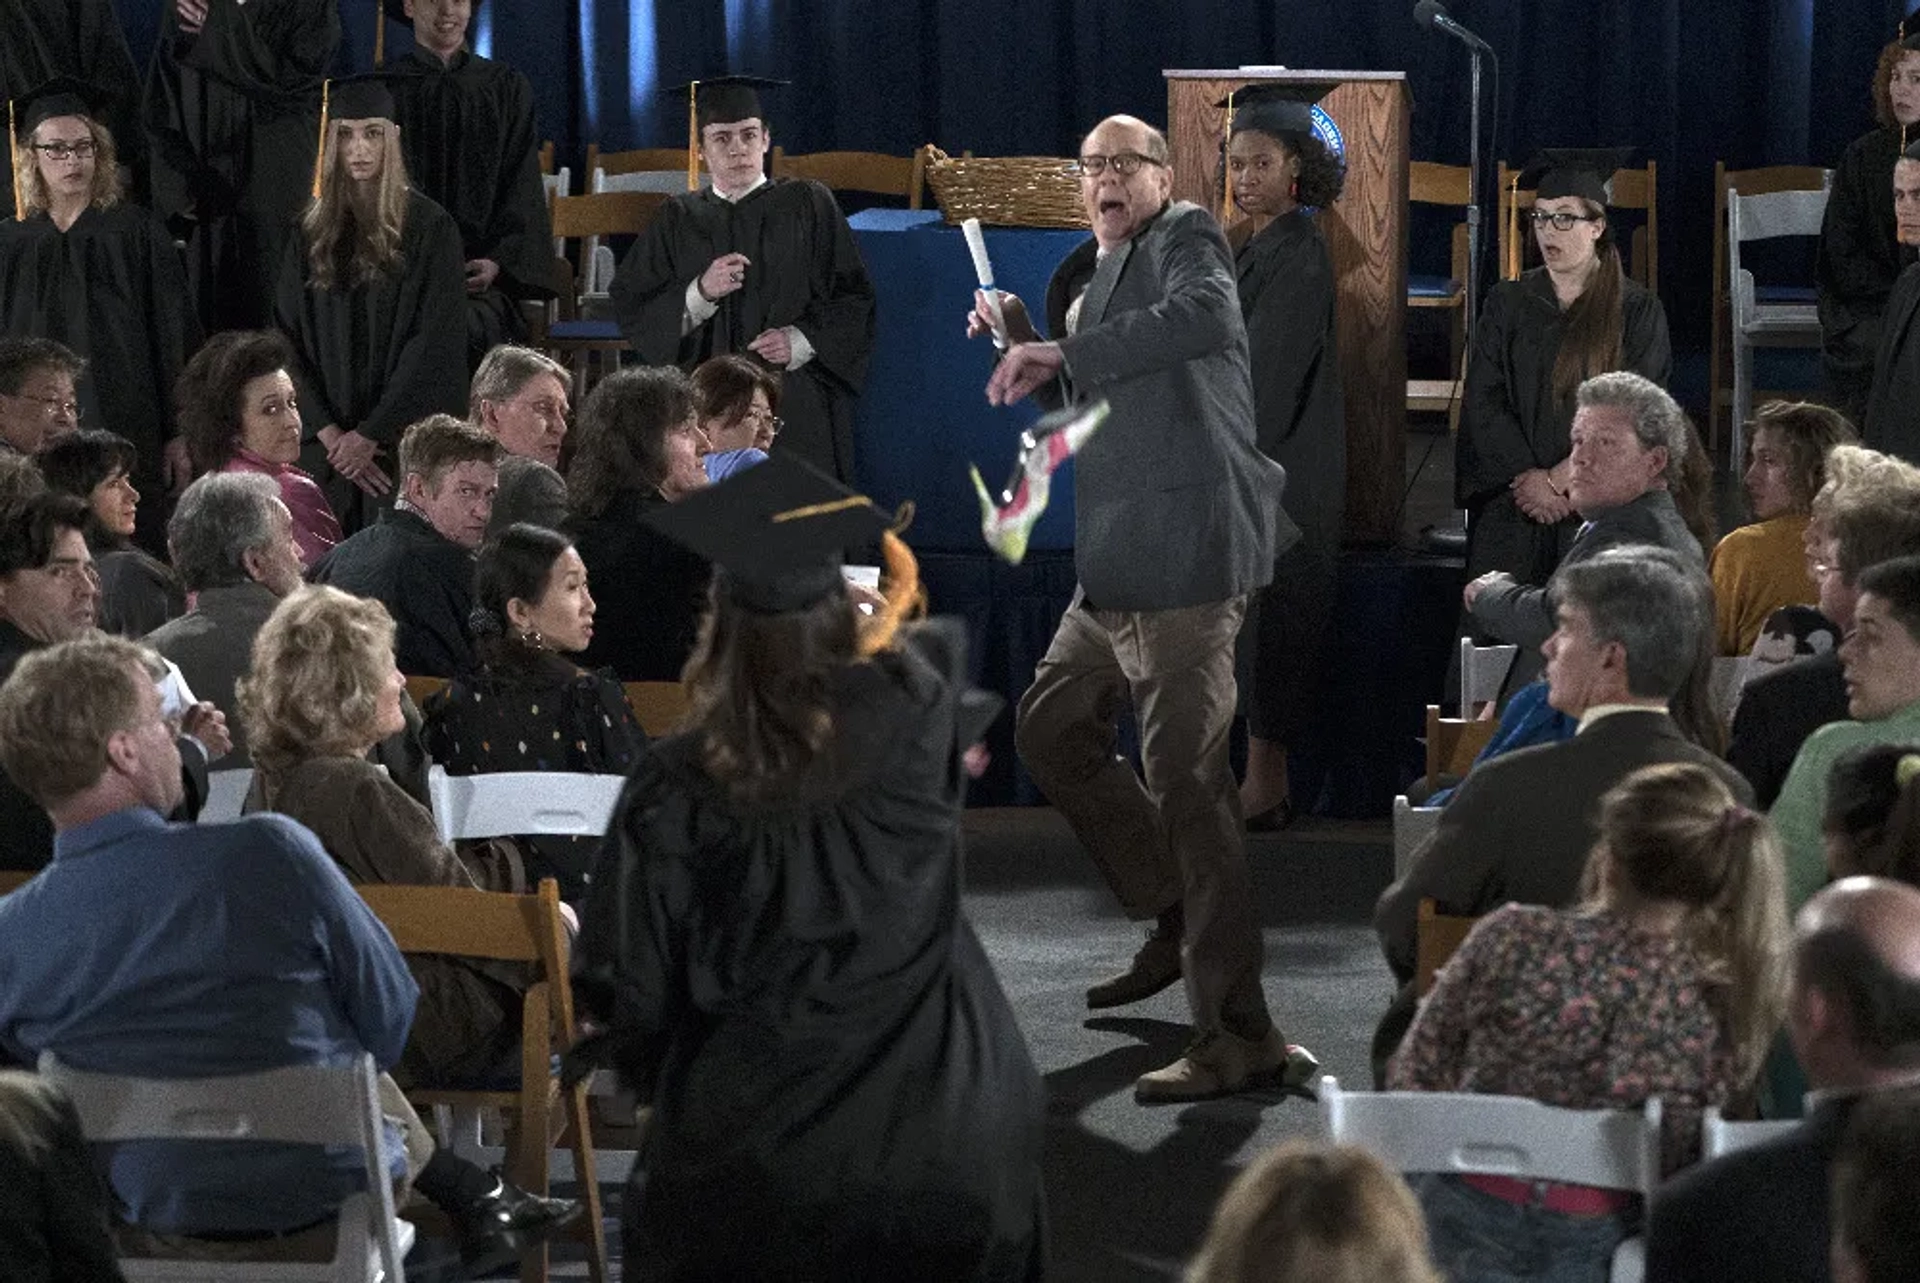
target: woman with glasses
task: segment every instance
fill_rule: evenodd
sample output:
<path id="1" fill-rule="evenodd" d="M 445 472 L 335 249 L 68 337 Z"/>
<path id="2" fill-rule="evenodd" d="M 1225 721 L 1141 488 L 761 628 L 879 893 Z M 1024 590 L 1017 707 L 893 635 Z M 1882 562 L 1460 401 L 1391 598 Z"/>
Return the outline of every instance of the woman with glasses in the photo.
<path id="1" fill-rule="evenodd" d="M 168 437 L 174 381 L 202 336 L 187 299 L 185 274 L 166 227 L 149 211 L 124 201 L 114 140 L 100 119 L 105 113 L 97 91 L 77 82 L 56 80 L 25 100 L 13 145 L 15 218 L 0 224 L 0 335 L 40 337 L 62 343 L 87 361 L 77 387 L 76 416 L 131 440 L 140 464 L 132 483 L 157 500 L 171 483 L 183 487 L 188 479 L 184 446 Z M 165 549 L 163 504 L 154 501 L 140 513 L 139 542 L 153 552 Z"/>
<path id="2" fill-rule="evenodd" d="M 709 481 L 717 482 L 734 473 L 764 461 L 783 421 L 776 414 L 780 393 L 780 378 L 764 365 L 744 357 L 730 355 L 712 358 L 699 366 L 691 377 L 696 413 L 710 450 L 703 461 Z"/>
<path id="3" fill-rule="evenodd" d="M 1570 546 L 1579 524 L 1568 494 L 1570 434 L 1576 388 L 1587 378 L 1610 371 L 1630 370 L 1664 387 L 1671 374 L 1671 353 L 1664 310 L 1658 298 L 1624 275 L 1607 216 L 1607 183 L 1626 155 L 1622 149 L 1546 151 L 1518 180 L 1537 191 L 1530 219 L 1544 264 L 1489 290 L 1472 336 L 1456 449 L 1455 502 L 1469 513 L 1467 579 L 1502 570 L 1524 584 L 1544 585 Z"/>
<path id="4" fill-rule="evenodd" d="M 1226 158 L 1233 203 L 1247 218 L 1229 232 L 1251 357 L 1257 442 L 1261 451 L 1286 467 L 1285 512 L 1301 529 L 1302 539 L 1277 560 L 1273 582 L 1256 594 L 1249 615 L 1254 657 L 1247 701 L 1250 741 L 1241 799 L 1249 830 L 1282 828 L 1292 819 L 1286 748 L 1312 732 L 1320 657 L 1331 619 L 1344 513 L 1346 430 L 1335 339 L 1333 264 L 1313 214 L 1331 205 L 1344 186 L 1344 168 L 1314 133 L 1311 104 L 1294 100 L 1285 88 L 1255 87 L 1236 94 Z M 1248 236 L 1262 218 L 1266 226 Z"/>

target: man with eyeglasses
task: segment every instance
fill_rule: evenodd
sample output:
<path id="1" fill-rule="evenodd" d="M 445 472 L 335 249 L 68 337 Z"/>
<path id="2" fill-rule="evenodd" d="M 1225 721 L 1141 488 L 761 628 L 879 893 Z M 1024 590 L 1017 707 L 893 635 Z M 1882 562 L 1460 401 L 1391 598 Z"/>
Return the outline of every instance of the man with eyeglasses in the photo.
<path id="1" fill-rule="evenodd" d="M 1056 270 L 1046 298 L 1050 341 L 1040 338 L 1018 298 L 1002 296 L 1011 345 L 986 387 L 989 402 L 1004 406 L 1031 395 L 1047 406 L 1107 399 L 1111 417 L 1076 457 L 1076 559 L 1079 587 L 1019 707 L 1015 740 L 1022 760 L 1075 830 L 1129 916 L 1154 924 L 1127 971 L 1087 991 L 1091 1009 L 1129 1004 L 1185 979 L 1195 1036 L 1183 1057 L 1138 1079 L 1135 1096 L 1143 1103 L 1187 1101 L 1229 1094 L 1261 1080 L 1302 1083 L 1315 1067 L 1312 1056 L 1286 1042 L 1269 1015 L 1261 984 L 1262 954 L 1227 739 L 1236 702 L 1234 648 L 1250 593 L 1270 581 L 1276 556 L 1298 535 L 1279 507 L 1285 472 L 1256 448 L 1248 350 L 1231 252 L 1212 215 L 1195 205 L 1172 202 L 1166 138 L 1141 120 L 1119 115 L 1099 123 L 1080 148 L 1081 190 L 1094 235 Z M 1130 702 L 1139 725 L 1145 781 L 1114 751 L 1118 710 Z M 988 332 L 984 297 L 970 318 L 970 334 Z"/>
<path id="2" fill-rule="evenodd" d="M 76 389 L 78 377 L 85 370 L 85 361 L 60 343 L 48 339 L 25 337 L 0 339 L 0 449 L 30 456 L 79 427 L 80 418 Z"/>
<path id="3" fill-rule="evenodd" d="M 491 538 L 519 521 L 558 530 L 567 517 L 567 490 L 557 466 L 571 421 L 570 378 L 566 368 L 542 353 L 518 345 L 502 344 L 490 350 L 481 362 L 470 387 L 469 421 L 493 434 L 503 451 L 498 464 L 498 486 L 486 534 Z"/>

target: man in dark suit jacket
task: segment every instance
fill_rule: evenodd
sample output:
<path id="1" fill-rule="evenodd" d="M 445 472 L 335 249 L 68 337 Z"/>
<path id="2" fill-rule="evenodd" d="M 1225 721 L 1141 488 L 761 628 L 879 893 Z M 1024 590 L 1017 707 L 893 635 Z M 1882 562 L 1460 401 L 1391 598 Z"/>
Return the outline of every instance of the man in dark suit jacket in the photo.
<path id="1" fill-rule="evenodd" d="M 1268 582 L 1289 523 L 1278 508 L 1285 472 L 1257 450 L 1246 339 L 1230 250 L 1212 216 L 1196 206 L 1171 202 L 1166 139 L 1140 120 L 1115 116 L 1098 125 L 1081 146 L 1082 192 L 1095 237 L 1068 256 L 1049 285 L 1048 322 L 1056 341 L 1040 342 L 1017 299 L 1005 295 L 1013 344 L 988 385 L 989 400 L 1002 405 L 1036 393 L 1047 404 L 1108 399 L 1112 416 L 1076 457 L 1076 559 L 1080 586 L 1018 710 L 1016 741 L 1023 762 L 1074 827 L 1128 914 L 1157 924 L 1130 970 L 1087 994 L 1096 1009 L 1145 998 L 1185 977 L 1197 1037 L 1185 1057 L 1138 1080 L 1141 1101 L 1197 1099 L 1236 1091 L 1254 1077 L 1310 1073 L 1311 1059 L 1289 1047 L 1269 1016 L 1261 986 L 1261 941 L 1254 917 L 1237 788 L 1226 753 L 1235 700 L 1234 649 L 1249 592 Z M 1113 752 L 1116 717 L 1130 702 L 1141 725 L 1145 782 Z M 974 333 L 988 328 L 984 305 L 974 313 Z"/>
<path id="2" fill-rule="evenodd" d="M 1375 1067 L 1383 1066 L 1410 1023 L 1417 996 L 1413 989 L 1418 904 L 1432 897 L 1442 913 L 1478 916 L 1511 901 L 1561 907 L 1576 900 L 1597 828 L 1600 797 L 1636 769 L 1659 763 L 1691 761 L 1716 770 L 1743 801 L 1752 801 L 1746 782 L 1714 755 L 1685 737 L 1666 709 L 1680 690 L 1712 627 L 1711 588 L 1692 561 L 1653 546 L 1631 545 L 1602 551 L 1576 564 L 1563 564 L 1551 582 L 1559 625 L 1544 645 L 1550 704 L 1581 722 L 1573 740 L 1521 750 L 1475 767 L 1442 812 L 1438 826 L 1415 853 L 1409 871 L 1381 895 L 1373 922 L 1387 960 L 1403 988 L 1382 1022 L 1375 1041 Z"/>
<path id="3" fill-rule="evenodd" d="M 1856 1103 L 1867 1093 L 1912 1082 L 1920 1075 L 1920 890 L 1886 880 L 1855 877 L 1819 892 L 1799 914 L 1787 1030 L 1814 1089 L 1807 1118 L 1789 1133 L 1690 1169 L 1660 1188 L 1651 1205 L 1647 1240 L 1646 1283 L 1823 1283 L 1829 1276 L 1829 1173 Z"/>
<path id="4" fill-rule="evenodd" d="M 1680 407 L 1657 385 L 1631 372 L 1614 372 L 1586 380 L 1578 389 L 1569 460 L 1568 497 L 1585 521 L 1561 565 L 1576 565 L 1609 547 L 1637 544 L 1666 548 L 1704 569 L 1704 550 L 1685 524 L 1672 498 L 1691 444 L 1691 430 Z M 1548 588 L 1520 584 L 1507 572 L 1495 571 L 1467 583 L 1462 597 L 1478 628 L 1502 642 L 1518 644 L 1521 650 L 1508 681 L 1514 690 L 1539 676 L 1539 649 L 1555 626 Z"/>
<path id="5" fill-rule="evenodd" d="M 402 491 L 393 509 L 381 513 L 378 520 L 328 552 L 309 572 L 308 580 L 381 602 L 396 621 L 395 660 L 405 675 L 452 678 L 475 662 L 466 623 L 473 604 L 474 552 L 484 540 L 498 484 L 499 443 L 484 429 L 444 415 L 434 415 L 408 428 L 399 446 Z"/>

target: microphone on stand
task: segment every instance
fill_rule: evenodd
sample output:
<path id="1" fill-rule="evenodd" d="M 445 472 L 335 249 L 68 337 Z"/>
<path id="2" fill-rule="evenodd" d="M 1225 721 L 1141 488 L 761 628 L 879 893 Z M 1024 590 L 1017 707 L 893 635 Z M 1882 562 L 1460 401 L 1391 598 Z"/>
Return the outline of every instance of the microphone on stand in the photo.
<path id="1" fill-rule="evenodd" d="M 1413 16 L 1417 25 L 1433 29 L 1454 37 L 1472 47 L 1487 51 L 1491 48 L 1485 41 L 1453 19 L 1440 0 L 1419 0 L 1414 9 Z"/>

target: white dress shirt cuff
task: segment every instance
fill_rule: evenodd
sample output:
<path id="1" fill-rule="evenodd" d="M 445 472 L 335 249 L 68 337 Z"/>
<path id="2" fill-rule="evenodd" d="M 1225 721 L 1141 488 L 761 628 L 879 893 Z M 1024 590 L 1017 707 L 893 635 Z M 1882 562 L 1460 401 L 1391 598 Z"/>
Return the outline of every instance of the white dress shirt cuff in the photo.
<path id="1" fill-rule="evenodd" d="M 815 357 L 815 351 L 808 339 L 797 326 L 789 325 L 783 328 L 790 345 L 790 356 L 786 366 L 787 370 L 797 370 Z"/>
<path id="2" fill-rule="evenodd" d="M 719 302 L 706 299 L 699 291 L 699 277 L 689 284 L 685 293 L 682 327 L 682 336 L 688 334 L 711 319 L 719 309 Z"/>

